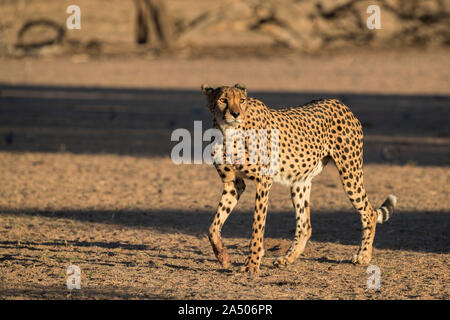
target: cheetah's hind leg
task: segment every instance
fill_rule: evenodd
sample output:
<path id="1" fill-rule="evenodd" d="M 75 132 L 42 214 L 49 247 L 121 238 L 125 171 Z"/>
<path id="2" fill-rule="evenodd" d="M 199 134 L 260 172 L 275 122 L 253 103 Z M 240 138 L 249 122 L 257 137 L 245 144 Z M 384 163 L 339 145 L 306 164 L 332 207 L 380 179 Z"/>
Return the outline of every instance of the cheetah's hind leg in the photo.
<path id="1" fill-rule="evenodd" d="M 353 264 L 368 264 L 372 257 L 372 250 L 375 233 L 376 224 L 386 222 L 392 214 L 396 205 L 397 201 L 396 197 L 392 195 L 389 196 L 379 209 L 375 210 L 372 206 L 368 198 L 363 182 L 362 157 L 362 144 L 359 148 L 360 154 L 358 158 L 354 159 L 347 159 L 343 156 L 335 156 L 334 161 L 339 171 L 341 180 L 344 190 L 353 206 L 360 214 L 362 226 L 362 235 L 360 248 L 357 253 L 352 258 Z"/>
<path id="2" fill-rule="evenodd" d="M 307 180 L 309 181 L 294 183 L 291 188 L 291 197 L 296 213 L 296 230 L 294 239 L 286 255 L 278 258 L 274 262 L 275 266 L 281 267 L 291 263 L 302 254 L 311 235 L 310 212 L 310 206 L 309 206 L 311 186 L 311 180 Z"/>

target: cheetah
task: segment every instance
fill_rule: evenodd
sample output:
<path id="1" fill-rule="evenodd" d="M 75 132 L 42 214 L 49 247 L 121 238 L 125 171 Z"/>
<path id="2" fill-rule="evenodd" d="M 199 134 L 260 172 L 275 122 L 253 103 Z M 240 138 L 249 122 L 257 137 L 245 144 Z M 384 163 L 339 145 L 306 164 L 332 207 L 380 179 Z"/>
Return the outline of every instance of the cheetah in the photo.
<path id="1" fill-rule="evenodd" d="M 249 247 L 250 252 L 242 268 L 243 272 L 256 273 L 260 272 L 260 264 L 264 255 L 263 240 L 269 193 L 273 182 L 283 183 L 290 188 L 292 202 L 296 212 L 296 227 L 294 240 L 285 255 L 274 260 L 274 265 L 280 267 L 291 263 L 302 254 L 311 235 L 310 210 L 310 195 L 312 178 L 319 174 L 330 159 L 334 162 L 338 170 L 344 190 L 353 206 L 360 214 L 362 225 L 362 241 L 357 253 L 352 258 L 353 264 L 368 264 L 372 256 L 372 246 L 375 234 L 376 223 L 385 223 L 392 215 L 398 199 L 393 195 L 389 195 L 379 209 L 375 210 L 369 202 L 363 183 L 363 134 L 361 124 L 348 107 L 337 99 L 314 100 L 304 105 L 274 109 L 269 108 L 261 101 L 248 97 L 245 85 L 223 86 L 215 88 L 203 84 L 200 89 L 206 97 L 208 107 L 212 115 L 214 128 L 221 130 L 224 142 L 232 137 L 225 134 L 228 129 L 239 129 L 243 132 L 250 131 L 254 134 L 246 135 L 243 146 L 244 159 L 240 159 L 234 149 L 235 161 L 215 161 L 214 165 L 223 183 L 223 192 L 215 215 L 209 230 L 208 237 L 216 257 L 224 269 L 231 266 L 230 259 L 221 237 L 221 229 L 246 187 L 244 180 L 253 180 L 256 184 L 256 196 L 251 239 Z M 276 164 L 276 170 L 262 170 L 268 167 L 258 157 L 256 161 L 249 161 L 255 152 L 263 154 L 261 142 L 254 142 L 255 132 L 265 130 L 268 138 L 277 132 L 278 138 L 276 145 L 271 140 L 265 144 L 266 155 L 276 152 L 277 156 L 270 160 Z M 217 157 L 213 148 L 212 155 Z M 236 140 L 232 144 L 236 148 Z"/>

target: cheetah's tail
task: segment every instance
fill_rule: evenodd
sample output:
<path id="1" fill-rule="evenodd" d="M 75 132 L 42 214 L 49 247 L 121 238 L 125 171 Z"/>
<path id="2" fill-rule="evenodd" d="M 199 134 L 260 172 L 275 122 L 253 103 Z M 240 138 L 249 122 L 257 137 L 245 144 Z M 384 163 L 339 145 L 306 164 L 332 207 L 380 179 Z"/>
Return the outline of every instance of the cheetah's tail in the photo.
<path id="1" fill-rule="evenodd" d="M 397 197 L 393 195 L 389 195 L 382 205 L 381 206 L 377 211 L 377 223 L 381 224 L 389 220 L 390 216 L 393 214 L 395 206 L 396 206 L 397 202 Z"/>

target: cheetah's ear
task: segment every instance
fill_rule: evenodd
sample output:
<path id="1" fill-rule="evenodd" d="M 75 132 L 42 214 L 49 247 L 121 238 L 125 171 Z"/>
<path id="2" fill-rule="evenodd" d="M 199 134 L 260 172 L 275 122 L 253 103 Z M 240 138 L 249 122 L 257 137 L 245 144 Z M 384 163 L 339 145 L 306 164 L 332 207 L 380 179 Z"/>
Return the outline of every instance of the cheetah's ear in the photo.
<path id="1" fill-rule="evenodd" d="M 247 94 L 247 89 L 245 85 L 241 83 L 237 83 L 233 86 L 238 89 L 239 89 L 245 93 L 243 94 Z"/>
<path id="2" fill-rule="evenodd" d="M 205 95 L 209 95 L 215 90 L 207 84 L 205 83 L 204 82 L 201 86 L 202 93 Z"/>

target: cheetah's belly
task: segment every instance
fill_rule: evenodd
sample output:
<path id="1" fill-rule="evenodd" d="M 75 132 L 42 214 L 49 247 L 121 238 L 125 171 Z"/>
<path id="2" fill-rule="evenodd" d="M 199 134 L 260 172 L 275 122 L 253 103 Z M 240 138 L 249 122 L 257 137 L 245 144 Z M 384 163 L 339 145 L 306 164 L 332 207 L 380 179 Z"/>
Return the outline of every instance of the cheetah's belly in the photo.
<path id="1" fill-rule="evenodd" d="M 273 176 L 273 180 L 274 182 L 282 184 L 282 185 L 291 186 L 295 183 L 300 182 L 309 181 L 313 178 L 319 174 L 320 174 L 324 167 L 324 163 L 320 160 L 316 165 L 316 166 L 312 168 L 312 170 L 307 171 L 305 174 L 298 177 L 293 175 L 289 180 L 288 176 L 289 174 L 278 171 L 276 175 Z"/>

